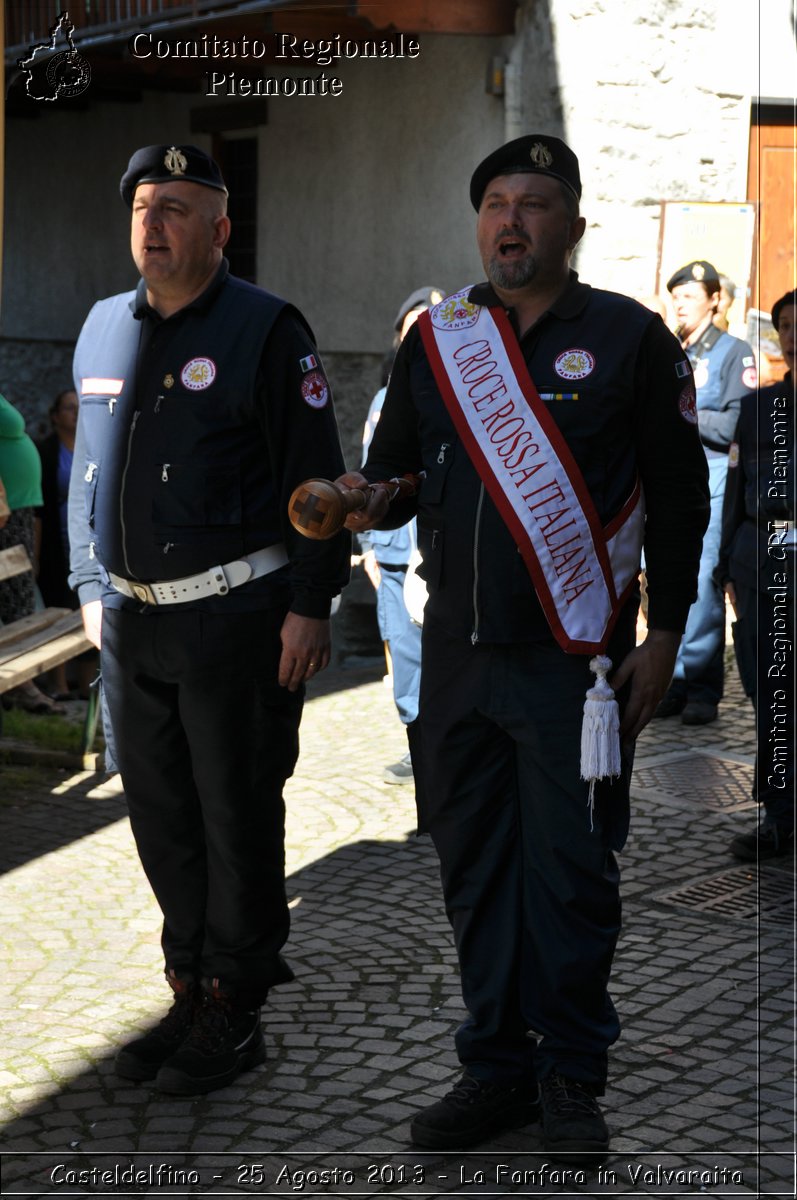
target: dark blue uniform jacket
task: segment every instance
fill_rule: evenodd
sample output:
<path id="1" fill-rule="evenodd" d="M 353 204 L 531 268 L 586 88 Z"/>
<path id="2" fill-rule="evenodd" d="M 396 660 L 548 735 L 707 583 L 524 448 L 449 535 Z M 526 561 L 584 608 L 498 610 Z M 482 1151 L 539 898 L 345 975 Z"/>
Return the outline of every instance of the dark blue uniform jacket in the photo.
<path id="1" fill-rule="evenodd" d="M 226 611 L 290 603 L 293 612 L 323 618 L 348 577 L 348 537 L 344 534 L 327 543 L 310 542 L 294 532 L 286 519 L 291 490 L 308 475 L 335 476 L 344 470 L 330 394 L 309 328 L 297 310 L 271 294 L 228 275 L 226 260 L 205 294 L 165 320 L 147 305 L 145 287 L 97 303 L 89 314 L 76 347 L 73 374 L 81 405 L 71 489 L 70 534 L 73 584 L 83 603 L 104 593 L 105 603 L 124 608 L 137 604 L 106 587 L 108 571 L 135 581 L 169 580 L 197 573 L 279 542 L 286 543 L 291 565 L 274 574 L 196 603 Z"/>
<path id="2" fill-rule="evenodd" d="M 783 382 L 769 386 L 742 398 L 739 420 L 731 452 L 723 509 L 722 536 L 717 581 L 722 585 L 730 580 L 753 591 L 765 591 L 776 582 L 787 579 L 786 590 L 794 594 L 794 534 L 785 527 L 794 521 L 795 494 L 794 473 L 794 382 L 789 372 Z"/>

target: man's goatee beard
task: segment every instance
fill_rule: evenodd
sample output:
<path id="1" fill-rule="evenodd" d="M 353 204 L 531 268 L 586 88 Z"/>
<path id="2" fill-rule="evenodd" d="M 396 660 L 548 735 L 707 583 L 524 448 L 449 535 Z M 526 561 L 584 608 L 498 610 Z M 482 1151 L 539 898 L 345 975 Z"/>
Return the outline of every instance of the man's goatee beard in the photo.
<path id="1" fill-rule="evenodd" d="M 492 284 L 505 290 L 515 290 L 525 287 L 534 280 L 537 272 L 537 264 L 534 258 L 530 257 L 518 263 L 503 263 L 495 259 L 491 260 L 488 271 L 488 277 Z"/>

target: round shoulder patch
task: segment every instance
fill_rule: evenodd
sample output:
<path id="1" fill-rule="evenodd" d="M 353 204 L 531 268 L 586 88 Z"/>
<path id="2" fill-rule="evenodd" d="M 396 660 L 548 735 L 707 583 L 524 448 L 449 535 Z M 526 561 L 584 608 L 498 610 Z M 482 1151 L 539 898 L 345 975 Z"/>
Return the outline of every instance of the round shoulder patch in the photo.
<path id="1" fill-rule="evenodd" d="M 301 393 L 304 400 L 311 408 L 321 409 L 327 404 L 329 396 L 329 388 L 326 378 L 320 370 L 313 370 L 304 376 L 301 382 Z"/>
<path id="2" fill-rule="evenodd" d="M 735 468 L 739 465 L 740 453 L 738 443 L 734 442 L 729 446 L 728 465 L 729 468 Z"/>
<path id="3" fill-rule="evenodd" d="M 755 390 L 757 383 L 757 372 L 755 366 L 749 366 L 743 371 L 742 378 L 742 382 L 744 386 L 750 390 Z"/>
<path id="4" fill-rule="evenodd" d="M 695 387 L 691 380 L 683 387 L 679 397 L 679 411 L 681 416 L 690 424 L 696 425 L 698 422 Z"/>
<path id="5" fill-rule="evenodd" d="M 554 369 L 560 377 L 569 380 L 580 380 L 591 374 L 595 367 L 595 358 L 588 350 L 577 348 L 571 348 L 559 354 L 554 363 Z"/>
<path id="6" fill-rule="evenodd" d="M 210 386 L 215 379 L 217 371 L 216 365 L 211 358 L 204 357 L 197 357 L 187 362 L 181 370 L 180 377 L 182 384 L 190 390 L 202 390 Z"/>

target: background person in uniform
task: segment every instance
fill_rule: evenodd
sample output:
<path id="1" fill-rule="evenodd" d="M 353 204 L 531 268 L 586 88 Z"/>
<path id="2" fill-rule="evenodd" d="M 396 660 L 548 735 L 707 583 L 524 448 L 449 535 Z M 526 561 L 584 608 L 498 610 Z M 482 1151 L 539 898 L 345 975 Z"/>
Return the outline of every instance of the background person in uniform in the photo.
<path id="1" fill-rule="evenodd" d="M 412 619 L 405 603 L 404 586 L 411 557 L 417 546 L 416 522 L 412 521 L 397 529 L 367 531 L 359 539 L 363 555 L 363 566 L 377 593 L 377 618 L 381 635 L 390 653 L 393 694 L 399 718 L 406 727 L 417 718 L 421 663 L 421 628 Z M 434 287 L 416 289 L 402 304 L 394 322 L 396 348 L 419 315 L 444 298 L 442 290 Z M 366 420 L 363 438 L 363 462 L 366 457 L 383 405 L 387 387 L 382 386 L 373 398 Z M 410 751 L 400 761 L 385 768 L 383 778 L 386 783 L 404 784 L 414 781 Z"/>
<path id="2" fill-rule="evenodd" d="M 284 784 L 295 766 L 304 683 L 329 663 L 329 604 L 348 576 L 349 538 L 314 543 L 295 534 L 286 519 L 290 492 L 306 476 L 334 474 L 342 460 L 328 385 L 308 325 L 292 305 L 229 275 L 223 249 L 230 233 L 225 187 L 216 163 L 193 145 L 144 147 L 133 155 L 121 182 L 121 196 L 132 209 L 131 251 L 141 277 L 137 290 L 95 304 L 82 330 L 75 353 L 75 384 L 82 400 L 70 497 L 71 581 L 79 592 L 87 632 L 99 647 L 121 773 L 140 858 L 164 915 L 162 945 L 175 1003 L 160 1027 L 119 1051 L 116 1070 L 129 1079 L 153 1079 L 161 1090 L 189 1095 L 218 1088 L 266 1058 L 259 1011 L 271 987 L 293 977 L 281 954 L 289 923 L 284 882 Z"/>
<path id="3" fill-rule="evenodd" d="M 719 281 L 720 285 L 718 301 L 713 323 L 720 329 L 726 332 L 729 330 L 728 314 L 734 302 L 736 291 L 736 284 L 727 276 L 719 273 Z"/>
<path id="4" fill-rule="evenodd" d="M 702 725 L 715 720 L 724 685 L 725 598 L 713 575 L 718 561 L 722 506 L 727 470 L 728 450 L 735 430 L 741 396 L 755 386 L 757 378 L 753 351 L 748 344 L 718 329 L 713 322 L 719 301 L 720 287 L 719 275 L 711 263 L 702 260 L 689 263 L 674 273 L 667 283 L 679 323 L 677 333 L 694 370 L 699 431 L 710 469 L 711 519 L 703 541 L 697 599 L 692 607 L 677 657 L 673 680 L 655 715 L 660 718 L 680 714 L 683 724 Z"/>
<path id="5" fill-rule="evenodd" d="M 419 828 L 430 832 L 439 855 L 446 908 L 455 933 L 467 1018 L 455 1036 L 464 1075 L 443 1099 L 417 1115 L 410 1130 L 416 1145 L 451 1149 L 471 1145 L 497 1131 L 534 1119 L 540 1081 L 545 1150 L 554 1157 L 603 1155 L 609 1135 L 596 1097 L 604 1092 L 609 1047 L 619 1035 L 619 1021 L 606 987 L 621 919 L 615 853 L 626 839 L 632 746 L 666 688 L 695 587 L 701 536 L 708 512 L 705 459 L 697 435 L 691 367 L 659 317 L 628 298 L 592 289 L 569 271 L 570 255 L 584 233 L 578 160 L 557 138 L 537 133 L 510 142 L 478 165 L 471 182 L 479 249 L 489 281 L 457 294 L 418 319 L 399 349 L 363 475 L 371 481 L 426 470 L 417 501 L 397 501 L 389 511 L 379 488 L 365 513 L 349 515 L 349 528 L 399 524 L 417 512 L 423 575 L 427 584 L 416 772 L 420 772 Z M 559 577 L 564 594 L 555 618 L 580 594 L 580 550 L 568 549 L 578 514 L 533 499 L 536 471 L 551 467 L 526 425 L 527 370 L 536 385 L 544 425 L 559 448 L 557 480 L 578 472 L 603 525 L 624 510 L 639 473 L 647 501 L 646 551 L 650 597 L 648 638 L 635 649 L 637 555 L 629 563 L 630 590 L 617 604 L 608 653 L 614 662 L 626 743 L 621 778 L 597 784 L 591 817 L 588 785 L 579 776 L 579 749 L 585 694 L 592 679 L 588 654 L 564 652 L 543 610 Z M 528 512 L 554 545 L 541 584 L 534 582 L 490 489 L 473 461 L 453 398 L 458 376 L 474 393 L 474 419 L 517 477 L 498 496 L 502 506 L 513 488 L 528 488 Z M 439 371 L 439 327 L 461 331 L 464 368 Z M 341 480 L 349 487 L 363 483 L 353 472 Z"/>
<path id="6" fill-rule="evenodd" d="M 746 861 L 766 860 L 794 851 L 795 755 L 794 660 L 795 606 L 795 521 L 794 446 L 795 370 L 797 355 L 797 291 L 781 296 L 772 307 L 772 319 L 788 370 L 784 380 L 742 398 L 738 425 L 731 450 L 722 517 L 722 535 L 717 576 L 735 611 L 734 640 L 740 678 L 756 709 L 757 749 L 753 794 L 765 813 L 757 830 L 735 836 L 730 845 L 731 854 Z"/>

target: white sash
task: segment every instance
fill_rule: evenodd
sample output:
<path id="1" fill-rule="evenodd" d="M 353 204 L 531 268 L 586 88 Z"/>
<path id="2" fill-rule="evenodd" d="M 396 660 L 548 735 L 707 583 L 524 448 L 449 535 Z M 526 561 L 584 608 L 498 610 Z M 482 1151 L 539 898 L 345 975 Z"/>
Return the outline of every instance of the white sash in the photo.
<path id="1" fill-rule="evenodd" d="M 592 653 L 604 650 L 616 619 L 638 574 L 644 526 L 644 505 L 639 481 L 618 516 L 603 528 L 582 475 L 566 443 L 534 385 L 505 311 L 470 304 L 466 288 L 420 316 L 419 330 L 440 391 L 460 437 L 487 490 L 511 532 L 530 573 L 550 627 L 561 647 L 571 653 Z"/>

